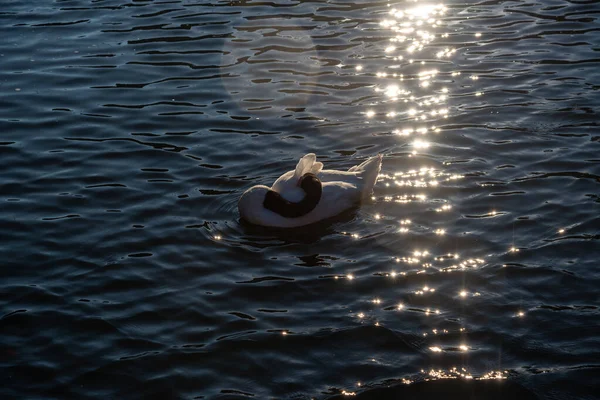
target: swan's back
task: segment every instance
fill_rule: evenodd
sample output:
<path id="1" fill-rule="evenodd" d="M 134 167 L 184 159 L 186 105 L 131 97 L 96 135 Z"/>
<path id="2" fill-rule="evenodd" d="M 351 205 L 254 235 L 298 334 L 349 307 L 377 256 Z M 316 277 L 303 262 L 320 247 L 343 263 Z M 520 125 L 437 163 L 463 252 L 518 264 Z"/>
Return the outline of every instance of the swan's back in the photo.
<path id="1" fill-rule="evenodd" d="M 300 161 L 295 171 L 289 171 L 278 178 L 272 186 L 272 190 L 276 191 L 289 201 L 300 201 L 304 194 L 296 185 L 297 181 L 304 173 L 309 172 L 316 174 L 323 184 L 336 181 L 343 182 L 353 185 L 363 193 L 363 197 L 370 195 L 376 182 L 381 169 L 382 159 L 381 155 L 374 156 L 360 164 L 352 167 L 348 171 L 330 170 L 322 170 L 323 163 L 315 162 L 314 154 L 311 153 L 303 157 Z"/>
<path id="2" fill-rule="evenodd" d="M 324 183 L 328 182 L 341 181 L 355 186 L 362 194 L 363 199 L 371 194 L 381 169 L 382 159 L 381 155 L 372 157 L 360 164 L 352 167 L 348 171 L 328 170 L 322 170 L 318 175 L 319 179 Z"/>

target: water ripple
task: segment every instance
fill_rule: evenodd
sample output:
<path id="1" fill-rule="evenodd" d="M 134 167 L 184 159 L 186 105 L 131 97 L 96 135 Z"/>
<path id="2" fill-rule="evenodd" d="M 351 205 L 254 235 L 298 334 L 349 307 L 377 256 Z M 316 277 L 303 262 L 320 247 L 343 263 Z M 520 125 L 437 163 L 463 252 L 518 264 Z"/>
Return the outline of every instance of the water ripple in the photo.
<path id="1" fill-rule="evenodd" d="M 0 12 L 1 104 L 0 179 L 1 334 L 2 393 L 8 398 L 125 397 L 164 398 L 373 398 L 467 396 L 483 392 L 487 398 L 593 398 L 598 365 L 597 305 L 600 180 L 598 121 L 600 11 L 595 1 L 428 3 L 261 1 L 152 2 L 110 0 L 36 5 L 9 0 Z M 383 168 L 372 199 L 356 209 L 316 225 L 291 231 L 250 226 L 238 218 L 237 199 L 251 185 L 271 183 L 307 152 L 315 152 L 327 168 L 347 169 L 378 153 L 384 154 Z"/>

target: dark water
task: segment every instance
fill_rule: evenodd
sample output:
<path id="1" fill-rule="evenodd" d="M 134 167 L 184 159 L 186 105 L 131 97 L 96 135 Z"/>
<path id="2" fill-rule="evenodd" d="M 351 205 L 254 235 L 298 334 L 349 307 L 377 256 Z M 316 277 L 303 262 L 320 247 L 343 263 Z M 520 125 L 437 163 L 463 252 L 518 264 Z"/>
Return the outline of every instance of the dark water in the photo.
<path id="1" fill-rule="evenodd" d="M 596 399 L 600 369 L 599 317 L 600 253 L 600 5 L 595 1 L 504 1 L 460 2 L 290 1 L 3 0 L 0 12 L 0 309 L 0 396 L 4 399 L 79 398 L 143 399 L 242 398 L 320 399 L 357 392 L 359 398 L 501 398 Z M 315 152 L 328 168 L 347 168 L 379 153 L 385 154 L 383 168 L 372 202 L 329 223 L 285 233 L 240 224 L 236 203 L 241 193 L 254 184 L 270 184 L 307 152 Z"/>

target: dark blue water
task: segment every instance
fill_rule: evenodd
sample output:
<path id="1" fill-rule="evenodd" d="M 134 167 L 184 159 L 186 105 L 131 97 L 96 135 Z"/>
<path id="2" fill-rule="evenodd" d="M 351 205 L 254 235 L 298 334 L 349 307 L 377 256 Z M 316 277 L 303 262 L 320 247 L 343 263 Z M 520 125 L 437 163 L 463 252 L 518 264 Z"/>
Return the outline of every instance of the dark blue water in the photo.
<path id="1" fill-rule="evenodd" d="M 600 283 L 600 5 L 595 1 L 488 1 L 476 2 L 278 1 L 4 0 L 0 11 L 0 397 L 4 399 L 90 398 L 141 399 L 243 398 L 322 399 L 346 393 L 362 398 L 483 398 L 596 399 L 600 369 L 599 287 Z M 310 151 L 329 168 L 345 169 L 381 152 L 385 159 L 372 201 L 330 222 L 292 231 L 273 231 L 240 223 L 236 199 L 253 184 L 270 184 Z"/>

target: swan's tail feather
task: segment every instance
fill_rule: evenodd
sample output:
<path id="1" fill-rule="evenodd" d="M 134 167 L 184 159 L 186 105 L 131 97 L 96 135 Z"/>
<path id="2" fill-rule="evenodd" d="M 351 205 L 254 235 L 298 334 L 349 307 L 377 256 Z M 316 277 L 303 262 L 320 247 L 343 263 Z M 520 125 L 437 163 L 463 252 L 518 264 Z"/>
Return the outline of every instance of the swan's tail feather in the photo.
<path id="1" fill-rule="evenodd" d="M 350 172 L 355 172 L 362 178 L 364 182 L 362 192 L 363 198 L 370 196 L 379 174 L 381 170 L 382 159 L 382 155 L 380 154 L 370 158 L 364 162 L 360 164 L 349 169 Z"/>

